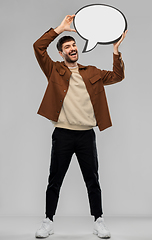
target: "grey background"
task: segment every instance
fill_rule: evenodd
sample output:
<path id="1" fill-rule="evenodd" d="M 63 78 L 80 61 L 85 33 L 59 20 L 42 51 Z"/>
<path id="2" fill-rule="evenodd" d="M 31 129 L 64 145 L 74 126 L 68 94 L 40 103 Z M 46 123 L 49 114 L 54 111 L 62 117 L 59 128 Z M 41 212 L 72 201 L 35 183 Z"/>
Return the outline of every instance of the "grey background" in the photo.
<path id="1" fill-rule="evenodd" d="M 152 215 L 152 192 L 151 188 L 152 176 L 151 171 L 152 167 L 151 144 L 152 119 L 151 106 L 152 99 L 151 92 L 151 44 L 152 40 L 151 25 L 151 4 L 149 0 L 141 1 L 134 0 L 130 1 L 112 0 L 102 2 L 83 0 L 79 1 L 39 0 L 0 0 L 0 7 L 0 93 L 0 195 L 0 216 L 17 215 L 38 216 L 44 214 L 45 204 L 45 192 L 50 162 L 51 134 L 54 126 L 46 119 L 36 114 L 47 85 L 47 81 L 36 61 L 33 50 L 33 43 L 49 28 L 58 26 L 66 14 L 72 14 L 85 5 L 93 3 L 103 3 L 111 5 L 121 10 L 127 18 L 129 31 L 126 38 L 120 48 L 125 64 L 125 72 L 126 76 L 124 81 L 115 85 L 105 87 L 113 123 L 113 127 L 101 132 L 96 128 L 99 163 L 99 170 L 101 186 L 103 191 L 103 206 L 105 215 L 127 215 L 148 216 Z M 76 158 L 74 156 L 62 187 L 57 211 L 57 215 L 90 216 L 86 190 Z M 79 62 L 84 65 L 91 64 L 99 68 L 108 70 L 112 70 L 112 55 L 113 49 L 112 45 L 104 46 L 99 45 L 92 51 L 88 53 L 81 53 L 85 43 L 77 34 L 71 33 L 76 39 L 80 54 Z M 57 40 L 47 49 L 53 60 L 61 60 L 55 46 Z"/>

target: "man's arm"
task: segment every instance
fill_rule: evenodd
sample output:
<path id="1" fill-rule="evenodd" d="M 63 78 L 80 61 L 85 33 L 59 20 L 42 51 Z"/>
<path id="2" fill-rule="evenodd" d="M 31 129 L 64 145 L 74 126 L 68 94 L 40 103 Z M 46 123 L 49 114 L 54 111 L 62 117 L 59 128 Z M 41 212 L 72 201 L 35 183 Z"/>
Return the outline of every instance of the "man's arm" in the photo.
<path id="1" fill-rule="evenodd" d="M 104 85 L 107 85 L 114 84 L 123 80 L 125 76 L 124 71 L 124 65 L 123 61 L 121 57 L 121 53 L 115 54 L 113 52 L 113 71 L 111 71 L 101 70 L 101 74 L 102 80 Z"/>
<path id="2" fill-rule="evenodd" d="M 119 51 L 119 47 L 122 42 L 126 36 L 126 35 L 128 31 L 127 29 L 122 35 L 121 39 L 117 42 L 113 44 L 113 71 L 100 71 L 102 72 L 102 76 L 103 84 L 106 85 L 113 84 L 119 82 L 123 80 L 125 76 L 124 73 L 124 63 L 122 59 L 121 53 Z"/>
<path id="3" fill-rule="evenodd" d="M 35 55 L 40 66 L 45 75 L 46 75 L 47 79 L 49 79 L 53 66 L 54 62 L 52 60 L 49 56 L 47 52 L 47 48 L 52 41 L 61 33 L 65 31 L 74 31 L 75 33 L 75 30 L 70 28 L 70 26 L 72 22 L 75 15 L 67 15 L 63 20 L 61 24 L 56 28 L 54 29 L 52 28 L 41 36 L 33 45 L 35 53 Z"/>
<path id="4" fill-rule="evenodd" d="M 51 29 L 45 33 L 33 44 L 35 55 L 40 66 L 45 75 L 46 75 L 47 79 L 49 79 L 53 66 L 54 62 L 52 60 L 49 56 L 47 52 L 47 48 L 49 45 L 58 35 L 53 29 Z"/>

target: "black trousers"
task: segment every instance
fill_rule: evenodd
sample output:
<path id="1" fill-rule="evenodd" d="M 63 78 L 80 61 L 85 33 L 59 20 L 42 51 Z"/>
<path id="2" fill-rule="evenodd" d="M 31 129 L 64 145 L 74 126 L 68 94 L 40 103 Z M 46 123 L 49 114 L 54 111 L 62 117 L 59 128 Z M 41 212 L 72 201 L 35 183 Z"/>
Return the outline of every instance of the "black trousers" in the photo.
<path id="1" fill-rule="evenodd" d="M 88 195 L 91 215 L 96 216 L 102 216 L 102 207 L 101 192 L 100 185 L 98 179 L 99 179 L 98 174 L 98 162 L 97 155 L 96 140 L 95 133 L 93 129 L 89 130 L 79 130 L 81 131 L 59 128 L 55 128 L 55 129 L 52 135 L 52 145 L 51 158 L 50 171 L 46 193 L 46 216 L 51 217 L 55 215 L 56 210 L 59 197 L 59 194 L 62 183 L 69 166 L 72 156 L 75 152 L 87 189 Z"/>

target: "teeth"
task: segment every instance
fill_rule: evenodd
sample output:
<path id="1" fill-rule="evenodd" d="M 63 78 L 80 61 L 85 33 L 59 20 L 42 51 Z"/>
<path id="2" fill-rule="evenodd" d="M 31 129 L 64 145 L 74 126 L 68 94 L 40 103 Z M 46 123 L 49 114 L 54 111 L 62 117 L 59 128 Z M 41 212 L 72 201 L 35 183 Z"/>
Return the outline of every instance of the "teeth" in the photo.
<path id="1" fill-rule="evenodd" d="M 72 55 L 76 55 L 76 52 L 70 54 L 72 57 Z"/>

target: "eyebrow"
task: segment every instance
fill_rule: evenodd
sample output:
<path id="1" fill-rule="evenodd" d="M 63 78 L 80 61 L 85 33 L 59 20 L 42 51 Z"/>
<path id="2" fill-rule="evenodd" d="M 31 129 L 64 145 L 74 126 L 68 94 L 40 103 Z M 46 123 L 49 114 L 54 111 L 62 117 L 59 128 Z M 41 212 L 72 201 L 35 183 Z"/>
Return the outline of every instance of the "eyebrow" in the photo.
<path id="1" fill-rule="evenodd" d="M 69 47 L 71 45 L 68 44 L 63 47 Z"/>
<path id="2" fill-rule="evenodd" d="M 69 45 L 71 44 L 68 44 L 64 46 L 64 48 L 67 47 L 71 46 Z M 72 45 L 76 45 L 75 41 Z"/>

